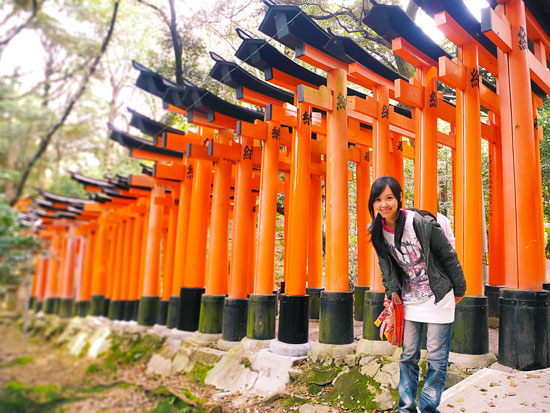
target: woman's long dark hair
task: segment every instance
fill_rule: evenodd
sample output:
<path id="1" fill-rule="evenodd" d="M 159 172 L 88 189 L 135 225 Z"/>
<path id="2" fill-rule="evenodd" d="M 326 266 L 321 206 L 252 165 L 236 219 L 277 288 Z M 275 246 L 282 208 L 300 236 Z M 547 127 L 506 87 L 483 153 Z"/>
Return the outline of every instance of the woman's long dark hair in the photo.
<path id="1" fill-rule="evenodd" d="M 398 181 L 394 178 L 390 176 L 383 176 L 375 180 L 372 184 L 368 204 L 369 211 L 373 222 L 369 229 L 373 245 L 379 255 L 386 255 L 387 251 L 385 245 L 383 232 L 382 219 L 381 215 L 374 216 L 374 209 L 373 205 L 375 201 L 385 189 L 387 187 L 389 187 L 398 203 L 397 208 L 397 219 L 395 229 L 395 245 L 398 251 L 401 251 L 401 243 L 405 222 L 405 216 L 402 210 L 402 189 Z"/>

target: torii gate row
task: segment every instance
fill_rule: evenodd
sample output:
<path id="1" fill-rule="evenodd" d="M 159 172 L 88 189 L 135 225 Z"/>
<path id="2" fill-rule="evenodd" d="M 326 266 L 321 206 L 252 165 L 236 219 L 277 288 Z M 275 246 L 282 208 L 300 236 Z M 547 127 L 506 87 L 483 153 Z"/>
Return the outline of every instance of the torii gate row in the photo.
<path id="1" fill-rule="evenodd" d="M 539 147 L 539 141 L 543 139 L 542 130 L 538 125 L 536 111 L 542 104 L 542 100 L 550 91 L 547 54 L 550 44 L 548 21 L 548 8 L 541 2 L 528 0 L 490 1 L 491 7 L 482 10 L 481 24 L 471 17 L 463 5 L 447 1 L 436 2 L 430 1 L 417 1 L 434 19 L 447 38 L 459 47 L 459 60 L 468 76 L 474 74 L 478 64 L 489 70 L 496 79 L 501 113 L 495 113 L 500 129 L 500 139 L 489 148 L 493 170 L 491 174 L 491 200 L 489 259 L 490 267 L 489 282 L 484 293 L 489 297 L 489 312 L 498 317 L 499 291 L 503 286 L 521 290 L 507 290 L 503 292 L 506 299 L 539 297 L 537 292 L 545 278 L 544 244 Z M 522 345 L 522 357 L 513 356 L 507 343 L 516 339 L 503 333 L 500 360 L 509 367 L 520 368 L 536 365 L 543 367 L 550 365 L 550 360 L 541 363 L 535 354 L 540 353 L 537 347 L 542 341 L 537 338 L 531 343 Z M 469 155 L 476 142 L 470 142 L 466 123 L 465 131 L 457 134 L 457 139 L 464 134 L 464 159 L 468 159 L 468 169 L 475 172 L 478 162 Z M 456 94 L 467 112 L 470 104 L 475 105 L 476 94 L 473 85 Z M 468 213 L 473 205 L 471 193 L 470 198 L 466 197 L 462 202 L 470 205 L 463 217 L 458 215 L 457 223 L 468 228 Z M 470 257 L 466 250 L 464 256 L 466 270 L 476 271 L 476 256 Z M 501 332 L 508 332 L 508 324 L 515 324 L 515 319 L 500 319 Z M 535 334 L 547 334 L 550 326 L 538 325 L 532 328 Z M 523 205 L 529 205 L 529 213 Z M 464 244 L 470 241 L 465 238 Z"/>

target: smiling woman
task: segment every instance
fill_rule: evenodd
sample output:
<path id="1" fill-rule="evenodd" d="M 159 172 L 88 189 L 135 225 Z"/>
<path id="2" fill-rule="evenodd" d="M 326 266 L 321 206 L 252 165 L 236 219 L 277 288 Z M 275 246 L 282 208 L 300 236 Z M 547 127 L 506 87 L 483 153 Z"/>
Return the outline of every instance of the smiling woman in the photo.
<path id="1" fill-rule="evenodd" d="M 466 288 L 464 276 L 455 251 L 448 241 L 443 231 L 433 216 L 418 210 L 401 210 L 402 190 L 397 180 L 389 175 L 377 179 L 372 185 L 368 206 L 373 220 L 370 230 L 372 242 L 377 254 L 386 296 L 394 302 L 403 302 L 404 310 L 403 350 L 400 361 L 399 411 L 416 411 L 416 398 L 417 394 L 421 338 L 423 327 L 427 326 L 427 351 L 428 370 L 425 383 L 419 397 L 419 407 L 421 411 L 436 411 L 446 380 L 447 365 L 450 347 L 451 329 L 454 321 L 455 307 L 465 293 Z M 390 301 L 386 300 L 385 304 L 388 308 Z"/>

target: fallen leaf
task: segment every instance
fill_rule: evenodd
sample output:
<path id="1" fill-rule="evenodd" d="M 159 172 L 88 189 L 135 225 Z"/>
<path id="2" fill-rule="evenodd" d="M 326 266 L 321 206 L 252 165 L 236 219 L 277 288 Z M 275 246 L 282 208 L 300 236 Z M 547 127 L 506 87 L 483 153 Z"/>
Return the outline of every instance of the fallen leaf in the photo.
<path id="1" fill-rule="evenodd" d="M 466 409 L 465 408 L 461 408 L 460 411 L 462 412 L 466 412 Z"/>
<path id="2" fill-rule="evenodd" d="M 489 402 L 488 405 L 490 407 L 496 407 L 496 406 L 493 402 Z"/>
<path id="3" fill-rule="evenodd" d="M 454 408 L 455 406 L 451 404 L 447 404 L 447 408 L 448 407 Z"/>
<path id="4" fill-rule="evenodd" d="M 490 387 L 501 386 L 501 385 L 500 383 L 492 382 L 490 383 Z"/>
<path id="5" fill-rule="evenodd" d="M 463 397 L 457 399 L 458 402 L 462 402 L 465 400 L 462 398 Z"/>
<path id="6" fill-rule="evenodd" d="M 510 380 L 510 386 L 513 387 L 517 387 L 517 385 L 514 380 Z"/>
<path id="7" fill-rule="evenodd" d="M 506 394 L 509 396 L 514 396 L 517 394 L 514 392 L 510 392 Z"/>
<path id="8" fill-rule="evenodd" d="M 530 403 L 523 401 L 525 402 L 520 402 L 520 405 L 528 406 L 529 404 Z"/>
<path id="9" fill-rule="evenodd" d="M 483 388 L 481 388 L 480 391 L 483 392 L 487 392 L 487 389 Z"/>

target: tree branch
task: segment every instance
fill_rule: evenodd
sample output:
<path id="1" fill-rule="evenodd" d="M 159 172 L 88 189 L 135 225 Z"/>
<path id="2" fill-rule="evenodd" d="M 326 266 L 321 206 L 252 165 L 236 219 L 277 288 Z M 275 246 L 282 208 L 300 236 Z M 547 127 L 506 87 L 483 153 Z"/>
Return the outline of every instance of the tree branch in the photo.
<path id="1" fill-rule="evenodd" d="M 170 13 L 171 17 L 169 27 L 173 45 L 175 57 L 175 71 L 176 81 L 179 85 L 183 85 L 182 58 L 182 44 L 181 40 L 177 31 L 176 18 L 176 14 L 175 9 L 174 0 L 169 0 L 170 9 Z"/>
<path id="2" fill-rule="evenodd" d="M 33 8 L 31 16 L 21 25 L 13 30 L 11 34 L 8 35 L 6 39 L 0 41 L 0 48 L 4 47 L 18 34 L 29 25 L 32 20 L 36 17 L 38 9 L 38 4 L 37 0 L 33 0 Z"/>
<path id="3" fill-rule="evenodd" d="M 18 183 L 15 198 L 11 202 L 12 206 L 21 195 L 32 168 L 45 152 L 49 145 L 55 133 L 62 127 L 72 111 L 75 105 L 83 94 L 101 59 L 105 52 L 113 34 L 119 4 L 118 0 L 114 3 L 113 13 L 108 31 L 99 52 L 96 56 L 87 72 L 82 80 L 80 87 L 65 109 L 61 117 L 44 136 L 41 141 L 38 149 L 32 158 L 25 167 L 22 175 Z"/>

